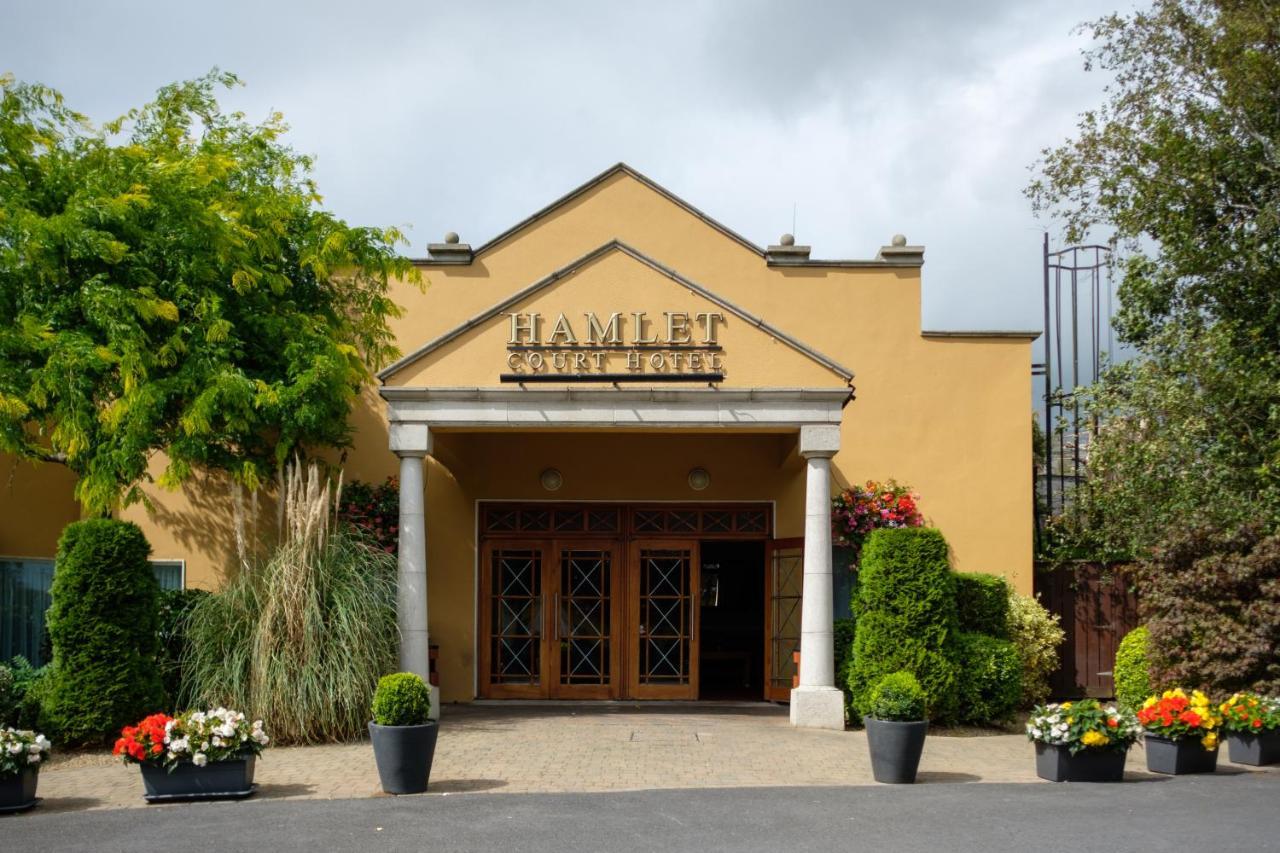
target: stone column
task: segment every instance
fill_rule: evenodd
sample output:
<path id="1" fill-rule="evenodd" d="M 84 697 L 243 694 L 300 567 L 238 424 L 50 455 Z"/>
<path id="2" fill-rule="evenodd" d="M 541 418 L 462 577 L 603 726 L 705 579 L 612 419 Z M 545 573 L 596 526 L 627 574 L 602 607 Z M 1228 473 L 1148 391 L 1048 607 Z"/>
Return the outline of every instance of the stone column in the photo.
<path id="1" fill-rule="evenodd" d="M 833 589 L 830 508 L 830 460 L 840 448 L 840 429 L 833 425 L 811 425 L 800 428 L 800 455 L 806 460 L 806 490 L 799 686 L 791 691 L 790 718 L 794 726 L 844 730 L 843 693 L 835 686 L 833 620 Z"/>
<path id="2" fill-rule="evenodd" d="M 424 458 L 431 452 L 431 436 L 426 424 L 391 424 L 391 449 L 400 457 L 399 490 L 397 621 L 400 637 L 399 668 L 403 671 L 416 673 L 429 683 L 429 651 L 424 466 Z M 432 685 L 431 717 L 439 719 L 439 690 Z"/>

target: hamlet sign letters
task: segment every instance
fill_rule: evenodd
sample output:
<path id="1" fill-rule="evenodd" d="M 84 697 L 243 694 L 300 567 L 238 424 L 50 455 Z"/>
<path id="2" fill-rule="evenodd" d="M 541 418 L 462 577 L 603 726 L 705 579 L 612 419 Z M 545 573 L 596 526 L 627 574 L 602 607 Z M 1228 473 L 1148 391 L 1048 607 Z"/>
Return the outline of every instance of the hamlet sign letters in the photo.
<path id="1" fill-rule="evenodd" d="M 726 317 L 718 312 L 665 312 L 652 318 L 646 311 L 544 315 L 537 312 L 510 313 L 506 364 L 508 371 L 499 377 L 506 382 L 721 382 L 724 377 L 723 352 L 717 337 Z"/>

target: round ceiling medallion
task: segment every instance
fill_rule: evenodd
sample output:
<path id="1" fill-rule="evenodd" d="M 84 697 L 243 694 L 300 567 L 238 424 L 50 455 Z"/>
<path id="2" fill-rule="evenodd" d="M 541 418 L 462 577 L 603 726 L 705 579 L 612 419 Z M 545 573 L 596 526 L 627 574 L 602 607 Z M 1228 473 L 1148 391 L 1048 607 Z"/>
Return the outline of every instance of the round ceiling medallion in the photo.
<path id="1" fill-rule="evenodd" d="M 701 491 L 706 489 L 710 484 L 710 474 L 706 469 L 699 467 L 695 467 L 689 471 L 688 477 L 688 481 L 690 488 L 696 491 Z"/>
<path id="2" fill-rule="evenodd" d="M 540 473 L 540 480 L 541 484 L 545 490 L 554 492 L 561 488 L 563 484 L 563 477 L 560 471 L 554 468 L 548 468 Z"/>

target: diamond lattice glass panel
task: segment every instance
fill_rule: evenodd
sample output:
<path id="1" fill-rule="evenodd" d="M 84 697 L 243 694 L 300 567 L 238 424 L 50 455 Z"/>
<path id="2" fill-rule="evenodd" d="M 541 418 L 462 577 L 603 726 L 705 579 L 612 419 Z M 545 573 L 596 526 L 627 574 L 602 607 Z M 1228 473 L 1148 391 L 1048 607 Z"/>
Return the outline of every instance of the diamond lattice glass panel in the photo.
<path id="1" fill-rule="evenodd" d="M 544 532 L 551 529 L 551 510 L 540 509 L 524 509 L 520 511 L 520 531 L 525 532 Z"/>
<path id="2" fill-rule="evenodd" d="M 491 599 L 490 682 L 494 684 L 517 684 L 536 685 L 540 683 L 541 649 L 541 553 L 535 549 L 494 549 L 492 556 Z"/>
<path id="3" fill-rule="evenodd" d="M 508 532 L 517 530 L 518 522 L 518 511 L 514 509 L 492 508 L 486 512 L 486 529 L 490 532 Z"/>
<path id="4" fill-rule="evenodd" d="M 554 514 L 554 527 L 556 532 L 576 532 L 583 530 L 585 513 L 583 509 L 557 509 Z"/>
<path id="5" fill-rule="evenodd" d="M 611 639 L 610 607 L 611 595 L 611 551 L 596 549 L 564 549 L 560 553 L 561 576 L 560 610 L 558 614 L 560 643 L 560 683 L 567 685 L 608 685 L 611 677 L 610 661 Z"/>
<path id="6" fill-rule="evenodd" d="M 768 516 L 765 510 L 745 510 L 737 512 L 735 525 L 737 532 L 767 532 L 768 524 Z"/>
<path id="7" fill-rule="evenodd" d="M 793 653 L 799 649 L 801 624 L 801 601 L 803 578 L 803 563 L 802 552 L 798 549 L 777 549 L 774 553 L 771 575 L 770 599 L 772 635 L 770 639 L 771 665 L 771 687 L 790 689 L 796 670 Z"/>
<path id="8" fill-rule="evenodd" d="M 692 602 L 690 589 L 691 573 L 691 552 L 684 549 L 642 549 L 640 553 L 640 614 L 641 620 L 639 678 L 641 684 L 688 684 L 690 680 L 690 661 Z"/>
<path id="9" fill-rule="evenodd" d="M 637 532 L 661 532 L 664 528 L 664 512 L 660 510 L 636 510 L 634 514 L 634 527 Z"/>
<path id="10" fill-rule="evenodd" d="M 732 518 L 732 514 L 727 511 L 708 510 L 702 513 L 702 520 L 703 532 L 708 533 L 722 533 L 731 531 Z"/>
<path id="11" fill-rule="evenodd" d="M 675 510 L 668 513 L 667 522 L 667 529 L 671 532 L 697 532 L 698 514 L 696 511 L 687 511 Z"/>
<path id="12" fill-rule="evenodd" d="M 615 509 L 605 509 L 601 510 L 591 509 L 587 511 L 587 529 L 591 532 L 607 532 L 612 533 L 618 531 L 620 527 L 619 520 L 619 511 Z"/>

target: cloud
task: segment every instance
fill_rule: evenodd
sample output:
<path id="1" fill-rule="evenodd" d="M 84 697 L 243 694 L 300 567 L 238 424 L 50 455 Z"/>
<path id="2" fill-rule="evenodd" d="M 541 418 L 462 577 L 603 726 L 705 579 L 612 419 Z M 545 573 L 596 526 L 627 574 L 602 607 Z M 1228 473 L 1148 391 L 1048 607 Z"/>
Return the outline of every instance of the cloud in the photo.
<path id="1" fill-rule="evenodd" d="M 450 229 L 479 244 L 617 160 L 622 159 L 759 244 L 772 242 L 796 220 L 797 237 L 822 257 L 869 257 L 897 231 L 926 244 L 924 326 L 932 328 L 1038 328 L 1041 232 L 1020 192 L 1039 149 L 1069 135 L 1077 113 L 1101 101 L 1101 80 L 1081 72 L 1075 23 L 1111 10 L 1100 0 L 1021 2 L 784 3 L 716 2 L 621 4 L 220 3 L 215 7 L 157 3 L 95 4 L 47 2 L 10 10 L 0 40 L 0 62 L 22 79 L 40 80 L 64 91 L 73 106 L 103 120 L 143 101 L 163 82 L 199 75 L 215 65 L 238 72 L 249 84 L 227 100 L 253 117 L 281 109 L 292 126 L 292 145 L 317 156 L 317 176 L 328 206 L 352 222 L 409 225 L 415 254 Z"/>

